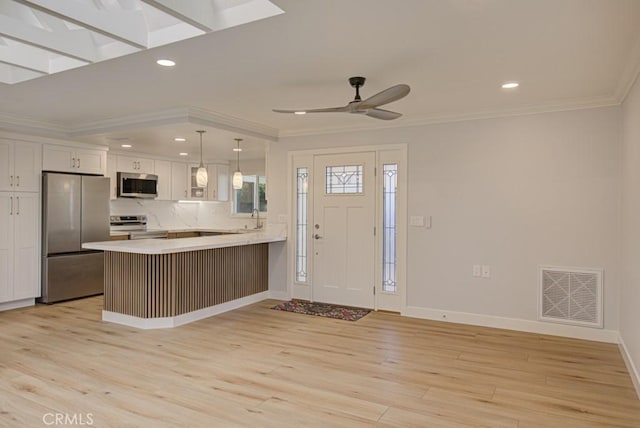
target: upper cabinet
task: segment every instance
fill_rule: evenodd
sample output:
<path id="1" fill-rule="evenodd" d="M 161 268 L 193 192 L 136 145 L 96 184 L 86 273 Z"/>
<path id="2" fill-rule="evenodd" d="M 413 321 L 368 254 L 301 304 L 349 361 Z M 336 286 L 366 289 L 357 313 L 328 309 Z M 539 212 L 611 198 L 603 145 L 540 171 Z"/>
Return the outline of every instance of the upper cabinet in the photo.
<path id="1" fill-rule="evenodd" d="M 229 197 L 229 166 L 221 164 L 207 164 L 208 177 L 209 177 L 207 189 L 208 200 L 217 201 L 228 201 Z"/>
<path id="2" fill-rule="evenodd" d="M 152 159 L 135 157 L 123 156 L 117 156 L 117 171 L 121 172 L 154 174 L 155 172 L 154 160 Z"/>
<path id="3" fill-rule="evenodd" d="M 105 175 L 106 171 L 107 156 L 107 152 L 102 150 L 80 148 L 67 146 L 51 145 L 43 145 L 43 156 L 42 160 L 43 166 L 43 170 L 51 171 L 85 173 L 90 174 Z"/>
<path id="4" fill-rule="evenodd" d="M 39 190 L 42 157 L 41 156 L 41 145 L 36 143 L 20 142 L 16 142 L 4 139 L 0 139 L 0 191 L 33 192 L 38 192 Z"/>
<path id="5" fill-rule="evenodd" d="M 172 162 L 171 165 L 172 180 L 171 191 L 171 200 L 184 200 L 188 198 L 188 166 L 186 163 L 178 162 Z"/>
<path id="6" fill-rule="evenodd" d="M 157 200 L 172 200 L 172 169 L 170 161 L 159 160 L 155 160 L 155 173 L 158 177 L 157 188 L 158 193 Z"/>

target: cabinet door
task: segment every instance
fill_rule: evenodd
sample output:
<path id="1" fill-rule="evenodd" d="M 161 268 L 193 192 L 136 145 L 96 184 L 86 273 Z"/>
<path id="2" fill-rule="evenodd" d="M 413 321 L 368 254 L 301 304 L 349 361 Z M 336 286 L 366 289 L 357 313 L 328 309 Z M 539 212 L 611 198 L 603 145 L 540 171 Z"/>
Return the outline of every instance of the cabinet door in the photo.
<path id="1" fill-rule="evenodd" d="M 14 190 L 22 192 L 38 192 L 40 187 L 41 164 L 42 160 L 41 156 L 42 150 L 40 144 L 21 142 L 17 142 L 14 147 Z"/>
<path id="2" fill-rule="evenodd" d="M 13 157 L 13 143 L 5 140 L 0 140 L 0 191 L 13 191 Z"/>
<path id="3" fill-rule="evenodd" d="M 38 216 L 39 198 L 37 193 L 14 193 L 14 263 L 13 300 L 38 297 L 40 293 L 39 268 L 39 251 Z"/>
<path id="4" fill-rule="evenodd" d="M 208 174 L 207 195 L 207 200 L 213 201 L 218 200 L 218 188 L 217 171 L 218 165 L 214 164 L 207 164 L 206 166 Z"/>
<path id="5" fill-rule="evenodd" d="M 107 175 L 110 179 L 110 199 L 112 200 L 117 199 L 117 157 L 114 155 L 107 155 Z"/>
<path id="6" fill-rule="evenodd" d="M 51 171 L 70 172 L 76 172 L 77 170 L 74 150 L 70 147 L 51 145 L 45 145 L 43 148 L 43 170 Z"/>
<path id="7" fill-rule="evenodd" d="M 156 174 L 155 169 L 155 162 L 153 159 L 139 158 L 137 159 L 138 165 L 138 170 L 137 172 L 149 174 Z"/>
<path id="8" fill-rule="evenodd" d="M 94 150 L 76 149 L 75 154 L 77 165 L 76 171 L 91 174 L 97 174 L 104 175 L 106 172 L 106 151 Z"/>
<path id="9" fill-rule="evenodd" d="M 229 167 L 228 165 L 217 165 L 217 201 L 229 201 L 229 188 L 230 184 Z"/>
<path id="10" fill-rule="evenodd" d="M 172 182 L 171 187 L 172 200 L 183 200 L 188 198 L 187 181 L 188 176 L 187 173 L 187 163 L 173 162 L 171 164 L 171 177 Z"/>
<path id="11" fill-rule="evenodd" d="M 171 166 L 171 162 L 167 161 L 155 160 L 155 173 L 158 177 L 158 182 L 157 186 L 158 192 L 157 200 L 171 200 L 172 198 L 171 191 L 172 193 L 172 184 L 171 177 L 172 171 Z"/>
<path id="12" fill-rule="evenodd" d="M 137 159 L 132 157 L 124 156 L 117 156 L 117 172 L 126 172 L 133 173 L 138 172 Z"/>
<path id="13" fill-rule="evenodd" d="M 199 187 L 197 184 L 197 180 L 196 178 L 199 165 L 191 164 L 188 167 L 189 195 L 188 199 L 195 200 L 207 200 L 207 186 L 203 187 Z M 208 175 L 208 181 L 210 178 L 209 173 Z"/>
<path id="14" fill-rule="evenodd" d="M 6 192 L 0 192 L 0 302 L 13 301 L 13 245 L 14 229 L 13 225 L 14 221 L 13 198 L 13 194 Z"/>

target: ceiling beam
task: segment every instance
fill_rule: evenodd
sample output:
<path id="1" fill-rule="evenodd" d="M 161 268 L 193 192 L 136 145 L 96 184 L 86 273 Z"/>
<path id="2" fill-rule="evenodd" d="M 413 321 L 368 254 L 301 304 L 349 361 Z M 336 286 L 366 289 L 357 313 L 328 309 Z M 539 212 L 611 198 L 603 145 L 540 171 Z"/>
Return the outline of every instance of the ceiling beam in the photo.
<path id="1" fill-rule="evenodd" d="M 89 63 L 94 62 L 98 60 L 95 46 L 89 37 L 88 32 L 84 35 L 74 34 L 70 32 L 65 33 L 57 32 L 52 32 L 31 26 L 25 26 L 22 22 L 4 15 L 0 15 L 0 35 L 10 39 L 76 59 Z"/>
<path id="2" fill-rule="evenodd" d="M 140 49 L 146 49 L 148 45 L 147 34 L 147 27 L 142 10 L 116 10 L 104 11 L 75 0 L 14 0 L 22 4 L 90 30 Z"/>
<path id="3" fill-rule="evenodd" d="M 50 74 L 50 62 L 49 53 L 40 49 L 22 44 L 20 45 L 0 45 L 0 62 L 10 65 L 44 74 Z"/>

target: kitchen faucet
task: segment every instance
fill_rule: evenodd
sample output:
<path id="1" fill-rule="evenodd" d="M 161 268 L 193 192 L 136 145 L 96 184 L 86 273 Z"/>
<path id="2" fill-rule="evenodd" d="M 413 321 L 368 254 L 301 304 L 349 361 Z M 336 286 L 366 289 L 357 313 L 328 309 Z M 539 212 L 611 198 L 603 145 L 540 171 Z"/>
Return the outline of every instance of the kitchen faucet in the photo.
<path id="1" fill-rule="evenodd" d="M 255 212 L 256 216 L 256 225 L 255 229 L 261 229 L 263 226 L 262 222 L 260 220 L 259 214 L 259 210 L 257 209 L 253 209 L 252 212 L 251 216 L 253 219 L 254 215 Z"/>

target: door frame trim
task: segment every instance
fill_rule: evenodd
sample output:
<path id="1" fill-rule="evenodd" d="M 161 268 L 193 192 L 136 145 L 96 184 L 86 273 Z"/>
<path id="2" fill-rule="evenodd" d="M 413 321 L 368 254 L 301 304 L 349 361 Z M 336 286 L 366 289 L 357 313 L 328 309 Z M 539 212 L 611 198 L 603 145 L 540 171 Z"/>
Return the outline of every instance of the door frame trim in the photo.
<path id="1" fill-rule="evenodd" d="M 302 167 L 307 167 L 309 171 L 309 177 L 308 188 L 312 189 L 314 184 L 312 179 L 314 156 L 318 155 L 375 152 L 376 156 L 376 169 L 381 171 L 383 161 L 385 157 L 383 153 L 392 153 L 398 164 L 397 223 L 398 232 L 397 237 L 397 273 L 399 304 L 398 308 L 379 307 L 381 284 L 375 284 L 376 292 L 374 310 L 383 309 L 404 312 L 406 308 L 407 268 L 407 239 L 408 219 L 407 215 L 408 189 L 408 165 L 407 152 L 408 146 L 405 142 L 396 144 L 370 145 L 315 149 L 288 151 L 287 208 L 289 221 L 287 247 L 287 297 L 308 300 L 313 300 L 312 283 L 303 284 L 295 281 L 296 210 L 296 169 Z M 381 172 L 376 175 L 376 207 L 375 220 L 378 230 L 376 234 L 376 250 L 375 273 L 376 283 L 381 278 L 382 264 L 382 234 L 379 226 L 382 222 L 381 213 Z M 312 257 L 308 257 L 308 277 L 312 279 L 313 275 Z M 313 213 L 313 197 L 309 197 L 307 212 Z M 308 233 L 307 246 L 310 241 L 310 227 Z"/>

